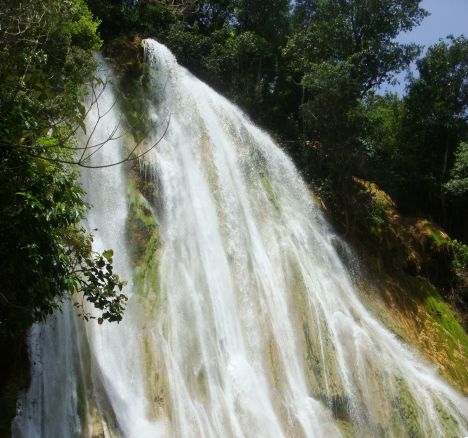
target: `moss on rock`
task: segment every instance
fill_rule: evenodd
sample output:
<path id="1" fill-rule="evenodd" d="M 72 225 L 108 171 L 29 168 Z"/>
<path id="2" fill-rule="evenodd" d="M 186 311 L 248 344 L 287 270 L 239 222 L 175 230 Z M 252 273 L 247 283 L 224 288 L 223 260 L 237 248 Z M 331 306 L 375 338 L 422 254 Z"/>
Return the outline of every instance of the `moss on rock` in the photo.
<path id="1" fill-rule="evenodd" d="M 158 222 L 154 206 L 157 200 L 158 193 L 153 182 L 145 179 L 140 173 L 136 164 L 132 169 L 128 184 L 128 197 L 129 213 L 127 221 L 127 236 L 129 245 L 133 252 L 134 272 L 133 283 L 134 293 L 141 299 L 145 301 L 144 309 L 145 317 L 152 318 L 160 302 L 159 287 L 159 255 L 161 246 Z"/>
<path id="2" fill-rule="evenodd" d="M 468 375 L 466 371 L 466 362 L 468 355 L 468 337 L 460 321 L 460 316 L 443 298 L 435 287 L 427 279 L 412 276 L 403 272 L 389 274 L 381 272 L 374 280 L 376 284 L 372 291 L 362 295 L 367 304 L 380 318 L 389 329 L 404 342 L 414 346 L 431 362 L 437 365 L 441 374 L 453 385 L 464 393 L 468 395 Z"/>
<path id="3" fill-rule="evenodd" d="M 151 126 L 151 122 L 148 116 L 148 107 L 149 103 L 148 96 L 149 92 L 148 88 L 149 82 L 147 79 L 149 71 L 148 67 L 144 61 L 144 53 L 141 36 L 137 34 L 130 36 L 125 36 L 116 38 L 106 43 L 103 51 L 106 58 L 112 65 L 112 69 L 117 78 L 117 85 L 114 89 L 117 94 L 120 108 L 124 114 L 127 127 L 137 141 L 141 141 L 147 136 Z"/>
<path id="4" fill-rule="evenodd" d="M 386 325 L 402 340 L 417 347 L 429 361 L 437 364 L 442 375 L 464 393 L 468 393 L 468 375 L 466 371 L 466 362 L 468 355 L 467 335 L 463 325 L 463 318 L 466 312 L 463 308 L 463 301 L 450 298 L 460 294 L 454 268 L 454 243 L 442 229 L 428 219 L 403 217 L 398 211 L 392 199 L 374 183 L 354 178 L 357 210 L 350 239 L 362 257 L 368 274 L 359 273 L 362 278 L 354 279 L 360 290 L 365 291 L 361 296 Z"/>
<path id="5" fill-rule="evenodd" d="M 392 402 L 393 408 L 394 410 L 392 418 L 392 423 L 393 430 L 398 431 L 399 436 L 408 436 L 414 438 L 424 438 L 425 436 L 424 432 L 421 428 L 421 424 L 419 416 L 419 409 L 408 387 L 403 379 L 397 379 L 398 394 L 394 398 Z"/>

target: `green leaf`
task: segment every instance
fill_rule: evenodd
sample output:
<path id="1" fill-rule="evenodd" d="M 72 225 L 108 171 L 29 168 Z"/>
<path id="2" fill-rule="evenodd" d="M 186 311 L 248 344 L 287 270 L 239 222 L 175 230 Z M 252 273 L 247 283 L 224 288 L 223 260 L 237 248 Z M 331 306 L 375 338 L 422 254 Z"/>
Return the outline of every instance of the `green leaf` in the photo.
<path id="1" fill-rule="evenodd" d="M 102 255 L 108 262 L 112 262 L 113 252 L 113 250 L 112 249 L 108 249 L 104 251 L 103 251 Z"/>

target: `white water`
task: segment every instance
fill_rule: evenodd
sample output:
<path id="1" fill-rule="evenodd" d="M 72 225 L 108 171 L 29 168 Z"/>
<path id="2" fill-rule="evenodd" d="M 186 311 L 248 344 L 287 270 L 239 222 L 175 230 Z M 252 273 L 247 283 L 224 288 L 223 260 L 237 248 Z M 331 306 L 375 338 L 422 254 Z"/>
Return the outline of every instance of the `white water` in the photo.
<path id="1" fill-rule="evenodd" d="M 178 65 L 170 52 L 162 45 L 146 39 L 145 50 L 152 72 L 153 103 L 148 115 L 156 122 L 151 141 L 159 137 L 171 113 L 169 129 L 160 145 L 141 162 L 142 173 L 159 188 L 150 200 L 140 199 L 157 217 L 160 247 L 148 244 L 144 259 L 133 260 L 134 248 L 128 247 L 128 220 L 135 220 L 127 203 L 128 166 L 84 173 L 89 200 L 94 206 L 89 218 L 90 230 L 98 227 L 96 249 L 115 248 L 116 269 L 126 279 L 135 279 L 126 287 L 130 299 L 124 322 L 118 325 L 82 324 L 67 311 L 44 327 L 35 327 L 32 335 L 33 381 L 13 426 L 17 437 L 115 436 L 132 437 L 330 437 L 350 434 L 357 437 L 467 436 L 468 401 L 451 388 L 364 308 L 333 245 L 334 237 L 289 158 L 238 109 Z M 110 144 L 92 159 L 94 164 L 119 161 L 125 147 L 123 140 Z M 111 110 L 97 135 L 103 138 L 117 122 L 118 111 Z M 110 107 L 114 97 L 110 89 L 104 93 L 102 107 Z"/>

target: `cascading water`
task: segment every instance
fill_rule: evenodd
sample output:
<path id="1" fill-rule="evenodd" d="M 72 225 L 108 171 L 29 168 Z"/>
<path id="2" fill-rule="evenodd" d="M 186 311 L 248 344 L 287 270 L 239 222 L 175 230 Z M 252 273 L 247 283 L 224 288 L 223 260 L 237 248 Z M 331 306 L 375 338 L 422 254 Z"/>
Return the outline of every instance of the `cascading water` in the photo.
<path id="1" fill-rule="evenodd" d="M 157 125 L 149 140 L 159 138 L 170 115 L 169 128 L 156 149 L 145 155 L 139 166 L 144 178 L 125 166 L 84 173 L 89 200 L 94 206 L 89 218 L 90 229 L 98 228 L 97 249 L 115 248 L 117 269 L 129 283 L 127 290 L 130 300 L 123 324 L 113 325 L 83 324 L 67 310 L 43 327 L 35 326 L 30 343 L 34 365 L 31 389 L 20 404 L 20 412 L 14 423 L 15 436 L 33 437 L 106 436 L 145 437 L 411 437 L 468 436 L 468 402 L 442 380 L 365 309 L 333 245 L 335 239 L 292 163 L 267 135 L 253 125 L 241 111 L 178 65 L 169 50 L 153 40 L 145 40 L 146 59 L 151 68 L 152 93 L 149 116 Z M 91 158 L 95 164 L 120 161 L 125 141 L 120 139 Z M 117 124 L 117 109 L 111 108 L 98 134 L 102 139 Z M 104 92 L 101 111 L 114 100 L 110 88 Z"/>

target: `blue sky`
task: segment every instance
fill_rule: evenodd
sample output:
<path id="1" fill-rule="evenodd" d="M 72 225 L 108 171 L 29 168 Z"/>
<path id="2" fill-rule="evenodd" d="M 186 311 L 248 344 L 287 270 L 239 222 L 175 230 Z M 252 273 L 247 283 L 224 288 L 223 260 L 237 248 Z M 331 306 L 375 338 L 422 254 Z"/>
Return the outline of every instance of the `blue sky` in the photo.
<path id="1" fill-rule="evenodd" d="M 432 15 L 425 18 L 421 24 L 411 32 L 402 34 L 398 37 L 398 41 L 405 43 L 414 42 L 427 47 L 435 43 L 441 38 L 443 38 L 450 34 L 455 36 L 464 35 L 468 38 L 468 0 L 423 0 L 420 5 Z M 406 72 L 398 76 L 400 84 L 393 87 L 385 84 L 380 91 L 390 90 L 400 94 L 404 92 Z"/>

